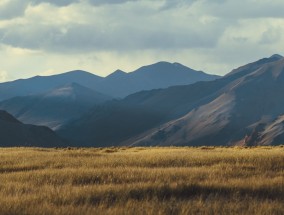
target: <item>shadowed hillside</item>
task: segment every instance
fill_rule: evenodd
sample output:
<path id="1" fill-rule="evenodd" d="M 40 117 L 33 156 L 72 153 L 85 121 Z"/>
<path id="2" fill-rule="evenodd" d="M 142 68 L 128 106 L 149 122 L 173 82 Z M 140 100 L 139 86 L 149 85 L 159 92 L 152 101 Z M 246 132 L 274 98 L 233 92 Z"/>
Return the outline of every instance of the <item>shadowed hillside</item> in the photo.
<path id="1" fill-rule="evenodd" d="M 46 127 L 29 125 L 24 124 L 17 120 L 11 115 L 4 111 L 0 111 L 0 147 L 27 146 L 33 146 L 50 147 L 67 146 L 67 143 L 66 143 L 56 135 L 53 131 Z"/>
<path id="2" fill-rule="evenodd" d="M 281 132 L 274 136 L 270 136 L 270 140 L 262 141 L 263 137 L 267 134 L 271 123 L 278 119 L 284 112 L 284 104 L 283 100 L 284 88 L 284 60 L 282 59 L 275 62 L 268 63 L 257 69 L 253 72 L 244 75 L 231 82 L 220 91 L 220 95 L 215 99 L 210 100 L 207 104 L 202 105 L 180 118 L 165 124 L 155 131 L 147 134 L 134 144 L 159 145 L 170 145 L 174 143 L 176 145 L 211 145 L 243 144 L 247 145 L 268 144 L 283 144 L 277 138 L 283 133 Z"/>

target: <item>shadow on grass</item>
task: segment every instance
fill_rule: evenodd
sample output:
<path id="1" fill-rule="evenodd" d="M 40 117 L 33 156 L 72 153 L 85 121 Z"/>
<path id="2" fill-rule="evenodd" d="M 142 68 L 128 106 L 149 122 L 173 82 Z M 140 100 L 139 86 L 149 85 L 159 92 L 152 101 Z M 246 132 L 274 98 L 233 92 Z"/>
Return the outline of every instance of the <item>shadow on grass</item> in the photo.
<path id="1" fill-rule="evenodd" d="M 246 199 L 251 198 L 261 200 L 273 200 L 284 201 L 284 197 L 283 190 L 274 190 L 267 188 L 259 188 L 255 189 L 249 188 L 237 188 L 215 187 L 208 187 L 197 185 L 183 185 L 185 186 L 172 187 L 168 186 L 141 188 L 125 190 L 113 191 L 109 191 L 102 193 L 94 193 L 86 198 L 82 196 L 78 196 L 71 201 L 77 205 L 86 204 L 98 205 L 102 203 L 110 205 L 114 204 L 118 202 L 125 202 L 129 200 L 135 200 L 139 201 L 155 199 L 161 200 L 163 201 L 172 199 L 181 200 L 187 200 L 199 198 L 201 197 L 204 201 L 208 201 L 208 197 L 216 197 L 216 199 Z M 64 204 L 62 201 L 58 201 L 54 204 Z M 70 204 L 66 201 L 65 204 Z"/>
<path id="2" fill-rule="evenodd" d="M 0 168 L 0 174 L 7 173 L 22 172 L 33 171 L 45 169 L 47 167 L 41 166 L 23 166 L 25 167 L 21 167 L 7 168 Z"/>

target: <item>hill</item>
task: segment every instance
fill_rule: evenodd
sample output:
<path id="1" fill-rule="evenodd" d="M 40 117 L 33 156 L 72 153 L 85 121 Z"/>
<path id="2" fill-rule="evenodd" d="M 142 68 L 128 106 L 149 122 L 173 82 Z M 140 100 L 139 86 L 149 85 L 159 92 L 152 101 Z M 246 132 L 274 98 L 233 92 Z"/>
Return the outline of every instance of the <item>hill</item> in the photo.
<path id="1" fill-rule="evenodd" d="M 61 126 L 69 121 L 78 117 L 88 111 L 93 106 L 104 102 L 111 99 L 111 97 L 99 93 L 75 83 L 71 83 L 63 86 L 41 94 L 28 96 L 19 97 L 15 97 L 11 99 L 0 102 L 0 108 L 7 111 L 12 114 L 16 117 L 21 121 L 25 123 L 37 125 L 43 125 L 55 130 Z"/>
<path id="2" fill-rule="evenodd" d="M 93 74 L 81 70 L 73 71 L 57 75 L 47 76 L 36 76 L 31 78 L 25 79 L 20 79 L 15 81 L 0 83 L 0 101 L 2 101 L 14 97 L 18 96 L 22 96 L 33 95 L 43 93 L 67 84 L 76 83 L 86 87 L 91 87 L 100 81 L 102 78 Z"/>
<path id="3" fill-rule="evenodd" d="M 67 146 L 67 143 L 58 137 L 53 131 L 46 127 L 40 126 L 27 125 L 22 123 L 16 119 L 11 115 L 5 111 L 0 110 L 0 146 L 3 147 L 26 146 L 31 146 L 52 147 Z"/>

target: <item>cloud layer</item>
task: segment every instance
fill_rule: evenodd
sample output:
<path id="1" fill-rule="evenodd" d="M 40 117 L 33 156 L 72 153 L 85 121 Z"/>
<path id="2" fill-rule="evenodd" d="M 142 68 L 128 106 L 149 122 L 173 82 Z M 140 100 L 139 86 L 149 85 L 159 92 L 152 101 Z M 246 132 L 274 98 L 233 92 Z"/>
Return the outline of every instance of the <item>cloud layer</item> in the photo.
<path id="1" fill-rule="evenodd" d="M 0 61 L 3 71 L 8 71 L 7 79 L 26 77 L 48 71 L 61 72 L 71 69 L 85 69 L 99 74 L 105 75 L 118 68 L 130 71 L 139 66 L 161 60 L 177 61 L 192 67 L 214 73 L 223 74 L 240 64 L 275 53 L 281 53 L 280 47 L 284 42 L 284 12 L 284 2 L 279 0 L 270 1 L 266 0 L 245 0 L 239 1 L 229 0 L 92 0 L 2 0 L 0 4 Z"/>

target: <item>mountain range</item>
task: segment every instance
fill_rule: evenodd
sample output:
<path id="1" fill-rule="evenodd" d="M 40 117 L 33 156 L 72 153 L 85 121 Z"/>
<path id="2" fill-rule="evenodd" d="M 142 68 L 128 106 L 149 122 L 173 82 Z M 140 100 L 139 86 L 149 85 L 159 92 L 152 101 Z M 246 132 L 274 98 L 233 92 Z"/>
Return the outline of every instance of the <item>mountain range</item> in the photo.
<path id="1" fill-rule="evenodd" d="M 178 63 L 158 62 L 158 63 L 142 67 L 131 73 L 126 73 L 119 70 L 104 78 L 79 70 L 57 75 L 42 77 L 39 76 L 28 79 L 4 83 L 0 84 L 0 100 L 6 98 L 0 104 L 0 108 L 7 111 L 23 122 L 29 124 L 48 126 L 51 129 L 56 130 L 70 121 L 81 116 L 94 106 L 104 102 L 110 100 L 114 97 L 124 96 L 137 91 L 151 89 L 164 88 L 173 85 L 189 84 L 202 80 L 210 80 L 218 78 L 218 76 L 206 74 L 202 72 L 193 70 Z"/>
<path id="2" fill-rule="evenodd" d="M 200 71 L 196 71 L 178 63 L 159 62 L 154 64 L 142 67 L 132 72 L 128 73 L 118 70 L 106 77 L 101 77 L 81 70 L 77 70 L 56 75 L 48 76 L 38 76 L 26 79 L 20 79 L 15 81 L 0 83 L 0 101 L 6 100 L 18 96 L 23 96 L 40 94 L 71 83 L 75 83 L 106 95 L 116 98 L 121 98 L 136 92 L 144 90 L 163 88 L 176 85 L 182 85 L 194 83 L 199 81 L 214 80 L 220 76 L 210 75 Z"/>
<path id="3" fill-rule="evenodd" d="M 171 86 L 182 85 L 186 85 L 194 83 L 200 81 L 205 81 L 214 80 L 220 77 L 216 75 L 210 75 L 203 72 L 194 70 L 183 65 L 178 63 L 159 62 L 154 64 L 142 67 L 132 72 L 128 73 L 118 70 L 105 78 L 96 86 L 95 90 L 104 93 L 113 97 L 117 97 L 122 98 L 131 94 L 144 90 L 149 90 L 153 89 L 166 88 Z"/>
<path id="4" fill-rule="evenodd" d="M 80 118 L 60 129 L 58 134 L 76 143 L 88 146 L 131 145 L 220 145 L 267 145 L 280 144 L 283 137 L 282 125 L 284 112 L 283 96 L 284 92 L 284 61 L 282 56 L 274 55 L 241 67 L 221 78 L 211 81 L 197 83 L 185 86 L 177 86 L 164 89 L 146 91 L 133 94 L 122 100 L 109 102 L 95 108 Z"/>
<path id="5" fill-rule="evenodd" d="M 118 70 L 106 78 L 94 77 L 90 73 L 74 72 L 63 74 L 66 78 L 71 74 L 83 74 L 99 80 L 95 86 L 92 80 L 88 78 L 84 81 L 90 81 L 88 86 L 83 81 L 74 83 L 62 83 L 63 85 L 49 89 L 45 88 L 44 92 L 35 91 L 30 95 L 16 97 L 0 102 L 0 108 L 12 112 L 17 118 L 29 123 L 48 126 L 54 129 L 58 135 L 72 146 L 118 146 L 123 145 L 146 146 L 165 146 L 236 145 L 252 146 L 257 145 L 276 145 L 283 144 L 284 138 L 284 104 L 283 100 L 284 90 L 284 58 L 279 55 L 274 55 L 240 67 L 222 77 L 208 75 L 201 72 L 194 71 L 179 64 L 162 62 L 141 68 L 131 74 L 127 74 Z M 51 85 L 48 80 L 62 76 L 41 77 L 40 79 Z M 193 78 L 186 79 L 185 74 Z M 125 97 L 120 100 L 116 97 Z M 34 80 L 33 78 L 25 81 Z M 105 88 L 101 86 L 110 86 Z M 0 88 L 7 85 L 4 84 Z"/>
<path id="6" fill-rule="evenodd" d="M 9 111 L 11 114 L 21 121 L 25 123 L 46 126 L 54 130 L 58 129 L 61 126 L 71 120 L 74 119 L 88 111 L 92 106 L 99 104 L 111 99 L 111 97 L 102 94 L 94 91 L 88 88 L 82 86 L 76 83 L 71 83 L 44 93 L 33 95 L 28 96 L 16 97 L 0 102 L 0 109 Z"/>

